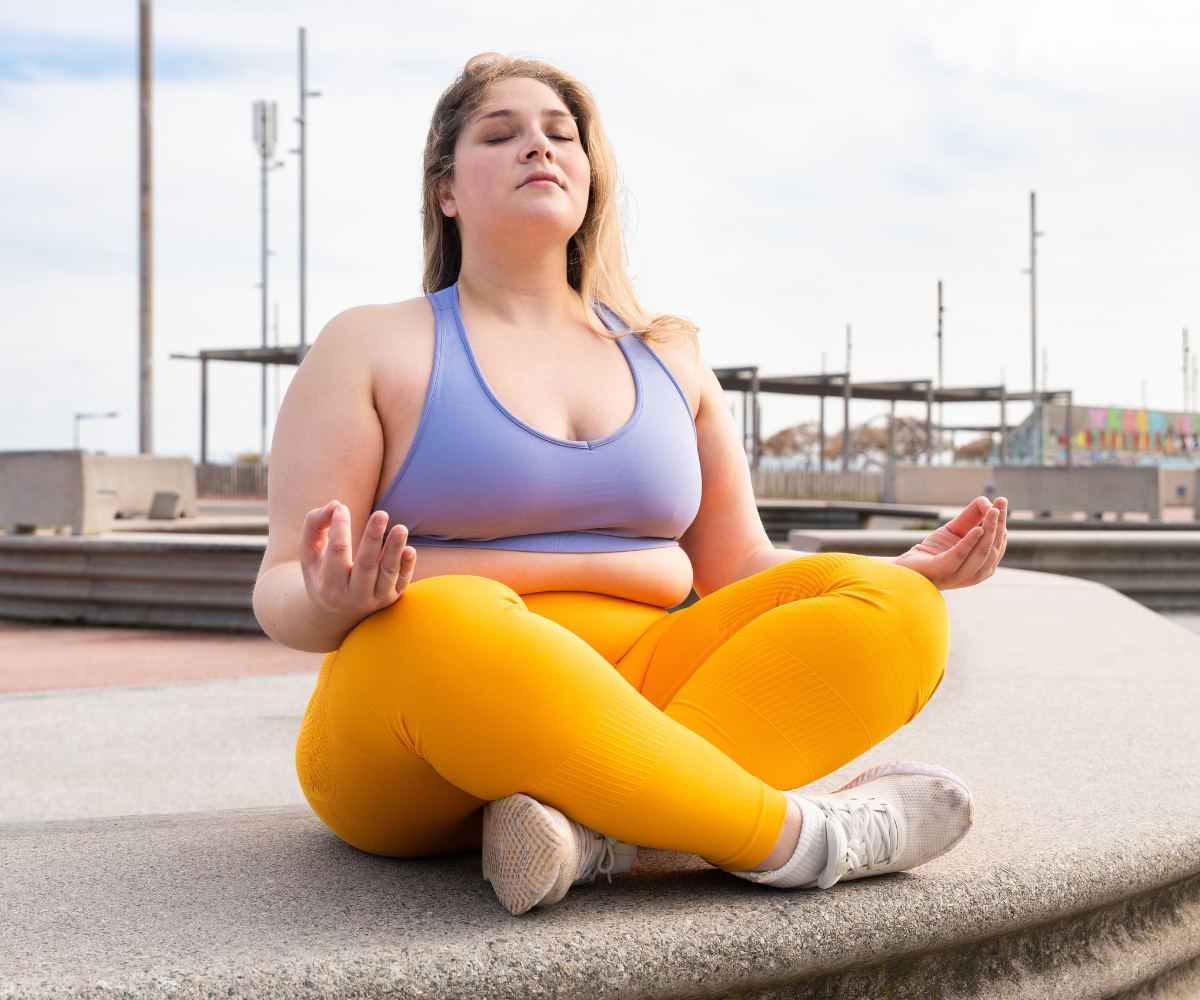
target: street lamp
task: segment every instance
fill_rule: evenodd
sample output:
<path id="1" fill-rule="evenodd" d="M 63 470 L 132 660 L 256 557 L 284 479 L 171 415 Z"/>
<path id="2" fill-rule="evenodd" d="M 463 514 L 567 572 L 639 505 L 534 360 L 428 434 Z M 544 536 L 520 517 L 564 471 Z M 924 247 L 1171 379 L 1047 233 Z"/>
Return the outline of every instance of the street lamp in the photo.
<path id="1" fill-rule="evenodd" d="M 102 419 L 115 418 L 119 416 L 119 412 L 115 411 L 100 413 L 86 413 L 76 412 L 74 415 L 73 438 L 73 445 L 75 450 L 80 450 L 80 421 L 87 419 Z"/>

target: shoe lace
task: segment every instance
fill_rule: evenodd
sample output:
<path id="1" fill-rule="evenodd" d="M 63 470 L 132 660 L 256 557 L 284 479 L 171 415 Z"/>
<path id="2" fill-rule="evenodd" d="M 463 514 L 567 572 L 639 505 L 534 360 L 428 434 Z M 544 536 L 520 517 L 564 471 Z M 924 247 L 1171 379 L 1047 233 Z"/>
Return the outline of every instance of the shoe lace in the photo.
<path id="1" fill-rule="evenodd" d="M 604 835 L 588 828 L 583 828 L 585 832 L 585 844 L 587 852 L 582 862 L 574 884 L 584 881 L 593 881 L 597 875 L 605 875 L 610 885 L 612 881 L 611 874 L 616 862 L 615 846 L 619 841 L 615 838 Z"/>
<path id="2" fill-rule="evenodd" d="M 897 853 L 900 837 L 897 812 L 891 804 L 875 798 L 861 799 L 850 798 L 834 802 L 822 801 L 817 804 L 825 814 L 829 849 L 828 863 L 818 879 L 819 888 L 828 888 L 847 875 L 875 869 L 892 861 Z"/>

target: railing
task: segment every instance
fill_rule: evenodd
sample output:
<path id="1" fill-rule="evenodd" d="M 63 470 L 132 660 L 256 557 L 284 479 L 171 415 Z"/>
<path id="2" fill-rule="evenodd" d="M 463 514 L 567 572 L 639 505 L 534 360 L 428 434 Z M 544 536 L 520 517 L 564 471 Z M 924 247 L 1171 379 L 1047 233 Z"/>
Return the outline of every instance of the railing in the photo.
<path id="1" fill-rule="evenodd" d="M 196 466 L 197 497 L 203 499 L 267 499 L 267 468 L 252 464 L 234 465 L 205 464 Z"/>
<path id="2" fill-rule="evenodd" d="M 760 498 L 882 501 L 884 492 L 883 472 L 877 471 L 820 472 L 795 469 L 765 469 L 751 470 L 755 495 Z"/>

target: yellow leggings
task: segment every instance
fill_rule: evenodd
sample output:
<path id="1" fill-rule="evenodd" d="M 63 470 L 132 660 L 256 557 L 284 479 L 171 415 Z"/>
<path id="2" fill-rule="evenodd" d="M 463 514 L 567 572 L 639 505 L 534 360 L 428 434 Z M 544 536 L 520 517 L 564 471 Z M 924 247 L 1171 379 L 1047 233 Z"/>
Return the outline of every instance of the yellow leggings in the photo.
<path id="1" fill-rule="evenodd" d="M 945 669 L 949 632 L 945 605 L 932 583 L 908 569 L 854 555 L 826 554 L 798 558 L 722 589 L 679 613 L 588 592 L 519 595 L 497 581 L 471 576 L 440 576 L 412 584 L 401 601 L 361 622 L 324 661 L 300 734 L 295 759 L 301 784 L 312 809 L 337 836 L 364 851 L 387 856 L 416 857 L 478 848 L 483 803 L 521 791 L 608 835 L 640 845 L 693 853 L 730 872 L 756 866 L 770 853 L 782 827 L 786 805 L 781 791 L 811 782 L 855 758 L 917 715 L 935 690 Z"/>

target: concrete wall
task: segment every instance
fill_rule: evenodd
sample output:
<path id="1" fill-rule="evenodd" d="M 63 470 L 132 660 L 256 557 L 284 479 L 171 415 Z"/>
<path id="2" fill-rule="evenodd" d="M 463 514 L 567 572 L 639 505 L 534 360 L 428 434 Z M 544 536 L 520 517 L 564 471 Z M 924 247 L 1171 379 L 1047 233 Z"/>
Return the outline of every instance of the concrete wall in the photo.
<path id="1" fill-rule="evenodd" d="M 889 503 L 935 505 L 965 505 L 980 496 L 992 497 L 997 494 L 987 488 L 993 483 L 993 466 L 956 466 L 936 467 L 893 465 L 885 469 L 884 500 Z"/>
<path id="2" fill-rule="evenodd" d="M 1012 510 L 1032 510 L 1038 516 L 1051 512 L 1086 511 L 1089 516 L 1098 516 L 1104 512 L 1144 512 L 1156 518 L 1161 516 L 1160 471 L 1157 467 L 1086 467 L 1082 468 L 996 467 L 994 474 L 996 495 L 1007 497 Z"/>
<path id="3" fill-rule="evenodd" d="M 1194 507 L 1196 502 L 1196 488 L 1197 470 L 1189 469 L 1174 469 L 1164 468 L 1159 470 L 1160 480 L 1160 498 L 1163 506 L 1185 506 Z"/>
<path id="4" fill-rule="evenodd" d="M 53 530 L 73 534 L 96 534 L 108 529 L 115 509 L 116 497 L 110 492 L 100 493 L 95 478 L 92 456 L 87 451 L 30 451 L 0 453 L 0 524 L 8 534 L 31 533 L 36 530 Z"/>
<path id="5" fill-rule="evenodd" d="M 172 491 L 180 496 L 180 515 L 195 517 L 198 513 L 195 471 L 190 459 L 152 456 L 117 456 L 95 455 L 83 450 L 0 452 L 0 524 L 7 534 L 53 531 L 78 535 L 98 534 L 109 529 L 114 515 L 130 516 L 149 511 L 155 491 Z"/>
<path id="6" fill-rule="evenodd" d="M 118 499 L 117 515 L 124 517 L 147 513 L 150 509 L 155 492 L 170 491 L 178 493 L 180 498 L 179 510 L 182 517 L 194 517 L 198 515 L 195 467 L 190 458 L 140 455 L 132 456 L 95 455 L 90 457 L 93 464 L 96 488 L 115 492 Z"/>

